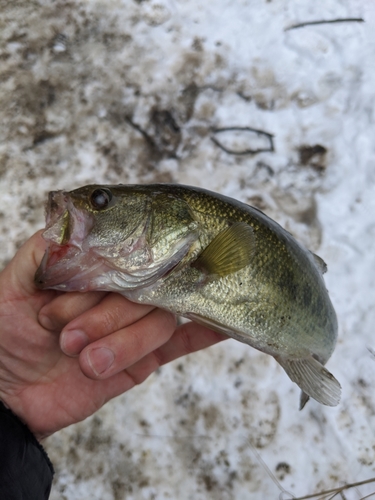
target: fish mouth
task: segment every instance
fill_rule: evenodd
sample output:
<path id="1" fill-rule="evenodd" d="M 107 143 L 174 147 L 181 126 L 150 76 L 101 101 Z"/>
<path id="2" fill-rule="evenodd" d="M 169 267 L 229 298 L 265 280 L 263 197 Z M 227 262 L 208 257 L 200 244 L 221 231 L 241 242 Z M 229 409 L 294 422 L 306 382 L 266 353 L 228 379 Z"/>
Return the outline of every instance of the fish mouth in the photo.
<path id="1" fill-rule="evenodd" d="M 71 269 L 67 269 L 66 264 L 76 258 L 79 253 L 79 249 L 73 246 L 67 245 L 61 245 L 50 243 L 35 274 L 34 282 L 38 288 L 43 289 L 55 287 L 72 278 L 76 273 L 76 266 L 69 266 Z"/>
<path id="2" fill-rule="evenodd" d="M 53 191 L 49 193 L 46 209 L 46 227 L 42 236 L 49 245 L 36 272 L 34 280 L 37 287 L 41 289 L 52 288 L 64 290 L 72 289 L 69 283 L 79 274 L 88 269 L 90 258 L 84 258 L 84 244 L 85 238 L 92 228 L 94 223 L 92 216 L 86 211 L 75 206 L 72 201 L 69 193 L 62 191 Z"/>
<path id="3" fill-rule="evenodd" d="M 98 259 L 98 255 L 92 251 L 82 253 L 80 249 L 74 246 L 68 244 L 64 245 L 57 245 L 53 243 L 47 248 L 40 265 L 36 272 L 34 279 L 35 285 L 40 289 L 53 289 L 63 291 L 77 291 L 84 292 L 92 290 L 100 290 L 102 285 L 106 283 L 105 277 L 108 272 L 112 270 L 103 259 Z"/>

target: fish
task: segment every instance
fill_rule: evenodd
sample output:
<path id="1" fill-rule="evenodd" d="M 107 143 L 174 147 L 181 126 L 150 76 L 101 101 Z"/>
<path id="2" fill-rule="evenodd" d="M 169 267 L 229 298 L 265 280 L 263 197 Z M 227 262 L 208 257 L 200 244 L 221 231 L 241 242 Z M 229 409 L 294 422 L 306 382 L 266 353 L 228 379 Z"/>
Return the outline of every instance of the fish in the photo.
<path id="1" fill-rule="evenodd" d="M 334 350 L 337 338 L 337 318 L 323 279 L 327 267 L 322 259 L 304 247 L 287 231 L 260 210 L 237 200 L 201 188 L 176 184 L 116 185 L 98 185 L 92 184 L 70 191 L 50 191 L 46 207 L 46 226 L 43 236 L 48 245 L 35 277 L 35 284 L 41 289 L 84 292 L 94 290 L 119 292 L 133 302 L 153 305 L 206 326 L 274 357 L 288 375 L 301 389 L 300 408 L 311 398 L 326 406 L 335 406 L 340 402 L 341 388 L 339 381 L 324 367 Z"/>

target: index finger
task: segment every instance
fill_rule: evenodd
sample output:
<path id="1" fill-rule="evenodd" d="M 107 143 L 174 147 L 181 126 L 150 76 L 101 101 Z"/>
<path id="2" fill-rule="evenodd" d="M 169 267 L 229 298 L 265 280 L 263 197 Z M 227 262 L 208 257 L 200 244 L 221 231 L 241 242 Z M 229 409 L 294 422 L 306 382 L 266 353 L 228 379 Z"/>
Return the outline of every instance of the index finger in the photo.
<path id="1" fill-rule="evenodd" d="M 41 325 L 48 330 L 60 332 L 66 325 L 99 303 L 108 292 L 93 291 L 84 293 L 78 292 L 60 292 L 60 295 L 55 298 L 42 307 L 38 315 L 38 320 Z"/>
<path id="2" fill-rule="evenodd" d="M 77 355 L 88 344 L 128 326 L 145 316 L 155 308 L 154 306 L 134 303 L 117 293 L 109 293 L 101 302 L 66 325 L 62 332 L 60 340 L 60 345 L 64 353 L 68 355 Z"/>

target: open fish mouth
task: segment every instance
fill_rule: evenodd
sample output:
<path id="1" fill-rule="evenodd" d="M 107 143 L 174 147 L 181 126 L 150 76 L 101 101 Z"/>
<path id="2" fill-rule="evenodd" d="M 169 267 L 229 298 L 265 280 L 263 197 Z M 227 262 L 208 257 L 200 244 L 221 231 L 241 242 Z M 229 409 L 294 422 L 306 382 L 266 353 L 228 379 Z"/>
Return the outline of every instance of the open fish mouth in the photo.
<path id="1" fill-rule="evenodd" d="M 88 271 L 88 265 L 93 263 L 87 255 L 83 258 L 84 244 L 85 238 L 95 222 L 88 212 L 78 208 L 73 204 L 68 193 L 61 191 L 54 191 L 49 193 L 46 209 L 46 228 L 42 236 L 49 244 L 35 276 L 35 283 L 40 289 L 53 288 L 64 290 L 74 289 L 69 286 L 69 282 L 78 275 L 82 275 L 83 271 Z"/>
<path id="2" fill-rule="evenodd" d="M 79 248 L 68 244 L 62 245 L 51 244 L 47 249 L 39 267 L 35 275 L 34 281 L 37 287 L 41 289 L 52 289 L 64 291 L 84 291 L 105 289 L 107 282 L 106 275 L 113 270 L 108 266 L 104 260 L 98 258 L 97 254 L 92 251 L 82 253 Z"/>
<path id="3" fill-rule="evenodd" d="M 54 244 L 52 243 L 47 249 L 39 266 L 36 272 L 34 280 L 37 286 L 42 289 L 53 287 L 72 278 L 76 273 L 76 266 L 71 266 L 67 270 L 66 263 L 76 258 L 80 250 L 67 244 L 63 245 Z"/>

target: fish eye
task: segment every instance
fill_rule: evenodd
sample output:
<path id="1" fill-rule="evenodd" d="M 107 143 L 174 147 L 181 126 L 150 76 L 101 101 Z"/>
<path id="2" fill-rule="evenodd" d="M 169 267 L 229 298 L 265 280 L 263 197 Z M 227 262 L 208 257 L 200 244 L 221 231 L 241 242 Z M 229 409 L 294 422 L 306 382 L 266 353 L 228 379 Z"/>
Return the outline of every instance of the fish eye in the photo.
<path id="1" fill-rule="evenodd" d="M 110 190 L 108 189 L 102 188 L 98 188 L 100 189 L 95 189 L 92 193 L 90 197 L 90 202 L 93 208 L 97 210 L 101 210 L 107 208 L 109 204 L 112 199 L 112 194 Z"/>

